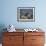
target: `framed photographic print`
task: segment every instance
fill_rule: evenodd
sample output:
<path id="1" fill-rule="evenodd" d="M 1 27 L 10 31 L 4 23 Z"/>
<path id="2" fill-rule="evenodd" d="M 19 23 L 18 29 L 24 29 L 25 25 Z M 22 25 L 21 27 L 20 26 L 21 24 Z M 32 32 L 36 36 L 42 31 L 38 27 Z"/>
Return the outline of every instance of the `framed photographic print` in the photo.
<path id="1" fill-rule="evenodd" d="M 34 22 L 35 20 L 35 7 L 18 7 L 17 10 L 17 21 L 24 22 Z"/>

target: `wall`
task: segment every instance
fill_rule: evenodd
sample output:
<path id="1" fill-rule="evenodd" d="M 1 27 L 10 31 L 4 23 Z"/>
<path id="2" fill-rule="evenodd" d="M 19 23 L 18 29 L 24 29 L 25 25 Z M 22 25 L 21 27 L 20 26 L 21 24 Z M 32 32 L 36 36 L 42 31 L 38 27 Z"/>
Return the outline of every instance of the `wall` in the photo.
<path id="1" fill-rule="evenodd" d="M 6 26 L 10 24 L 12 24 L 17 28 L 30 28 L 28 27 L 32 28 L 31 27 L 33 28 L 36 27 L 34 28 L 39 27 L 45 29 L 46 27 L 46 20 L 45 22 L 46 18 L 46 5 L 45 7 L 46 1 L 42 0 L 43 1 L 39 0 L 19 0 L 21 1 L 17 0 L 0 0 L 1 7 L 0 11 L 1 9 L 0 20 L 0 26 L 2 23 L 3 27 L 5 25 Z M 35 22 L 17 22 L 17 7 L 35 7 Z"/>

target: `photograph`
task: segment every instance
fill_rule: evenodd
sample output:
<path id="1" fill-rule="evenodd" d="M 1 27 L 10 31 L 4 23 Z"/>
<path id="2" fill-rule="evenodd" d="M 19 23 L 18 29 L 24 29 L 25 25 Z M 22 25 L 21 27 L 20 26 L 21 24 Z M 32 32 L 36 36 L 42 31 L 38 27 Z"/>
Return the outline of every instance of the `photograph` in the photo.
<path id="1" fill-rule="evenodd" d="M 18 7 L 17 10 L 17 21 L 24 22 L 34 22 L 35 20 L 35 7 Z"/>

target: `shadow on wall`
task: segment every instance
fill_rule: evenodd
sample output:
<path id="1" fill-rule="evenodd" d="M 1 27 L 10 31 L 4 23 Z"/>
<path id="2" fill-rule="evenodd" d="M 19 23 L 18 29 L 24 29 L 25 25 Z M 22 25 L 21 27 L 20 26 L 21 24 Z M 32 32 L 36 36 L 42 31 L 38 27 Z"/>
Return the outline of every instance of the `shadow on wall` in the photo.
<path id="1" fill-rule="evenodd" d="M 2 43 L 2 36 L 3 36 L 2 32 L 4 32 L 7 31 L 2 29 L 6 28 L 4 24 L 0 24 L 0 43 Z"/>

